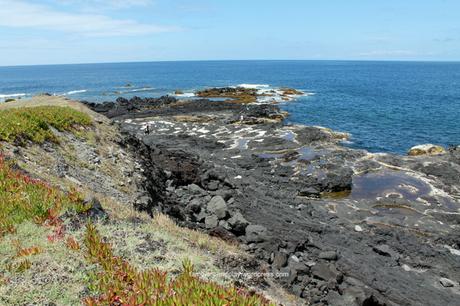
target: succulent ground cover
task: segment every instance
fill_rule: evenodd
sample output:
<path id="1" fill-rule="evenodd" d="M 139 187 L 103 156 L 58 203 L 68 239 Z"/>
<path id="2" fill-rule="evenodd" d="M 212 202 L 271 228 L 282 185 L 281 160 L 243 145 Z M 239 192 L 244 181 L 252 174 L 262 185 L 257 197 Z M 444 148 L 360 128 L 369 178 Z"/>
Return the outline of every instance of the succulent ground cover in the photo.
<path id="1" fill-rule="evenodd" d="M 78 127 L 87 126 L 92 123 L 90 116 L 69 107 L 51 106 L 37 106 L 39 107 L 18 108 L 14 109 L 0 110 L 0 141 L 13 142 L 23 144 L 27 141 L 31 141 L 35 143 L 42 143 L 46 141 L 57 142 L 58 140 L 51 128 L 57 129 L 59 131 L 72 131 L 76 132 Z"/>
<path id="2" fill-rule="evenodd" d="M 64 210 L 72 209 L 79 212 L 85 209 L 81 195 L 74 191 L 66 193 L 56 188 L 50 186 L 44 182 L 30 177 L 14 168 L 12 163 L 0 155 L 0 236 L 10 232 L 14 232 L 16 225 L 26 221 L 31 221 L 40 224 L 50 219 L 58 217 Z"/>

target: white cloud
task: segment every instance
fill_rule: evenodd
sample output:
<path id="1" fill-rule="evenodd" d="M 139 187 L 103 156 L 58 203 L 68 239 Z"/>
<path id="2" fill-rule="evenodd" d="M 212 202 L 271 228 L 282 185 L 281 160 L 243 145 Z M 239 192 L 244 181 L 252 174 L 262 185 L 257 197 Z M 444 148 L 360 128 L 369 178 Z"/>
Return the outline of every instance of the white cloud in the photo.
<path id="1" fill-rule="evenodd" d="M 96 14 L 91 14 L 69 13 L 53 9 L 49 7 L 16 0 L 11 1 L 7 0 L 0 0 L 0 26 L 6 27 L 43 29 L 50 30 L 67 32 L 95 37 L 104 36 L 122 36 L 141 35 L 179 30 L 177 27 L 160 26 L 140 23 L 134 20 L 124 19 L 115 19 L 104 15 Z M 129 0 L 126 2 L 139 2 L 144 0 Z M 119 2 L 113 0 L 109 2 Z"/>
<path id="2" fill-rule="evenodd" d="M 152 4 L 154 2 L 151 0 L 54 0 L 57 2 L 63 4 L 77 4 L 81 6 L 104 7 L 114 8 L 118 9 L 132 7 L 141 6 L 147 6 Z"/>

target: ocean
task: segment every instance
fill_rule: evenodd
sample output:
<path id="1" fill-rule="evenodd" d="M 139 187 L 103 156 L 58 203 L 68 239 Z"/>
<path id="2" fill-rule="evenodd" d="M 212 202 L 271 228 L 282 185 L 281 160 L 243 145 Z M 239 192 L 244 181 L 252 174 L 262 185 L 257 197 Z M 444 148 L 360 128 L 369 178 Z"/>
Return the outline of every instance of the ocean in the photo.
<path id="1" fill-rule="evenodd" d="M 0 101 L 13 97 L 27 98 L 39 93 L 49 93 L 87 101 L 111 101 L 120 96 L 127 97 L 137 96 L 150 97 L 173 94 L 175 90 L 184 91 L 184 97 L 192 96 L 193 91 L 207 87 L 234 86 L 241 84 L 258 84 L 273 87 L 291 87 L 309 93 L 281 106 L 290 113 L 287 123 L 325 126 L 337 130 L 351 133 L 352 137 L 345 145 L 374 152 L 386 152 L 405 154 L 409 148 L 417 144 L 432 143 L 447 146 L 460 144 L 460 63 L 420 62 L 313 61 L 192 61 L 188 62 L 161 62 L 34 66 L 0 67 Z"/>

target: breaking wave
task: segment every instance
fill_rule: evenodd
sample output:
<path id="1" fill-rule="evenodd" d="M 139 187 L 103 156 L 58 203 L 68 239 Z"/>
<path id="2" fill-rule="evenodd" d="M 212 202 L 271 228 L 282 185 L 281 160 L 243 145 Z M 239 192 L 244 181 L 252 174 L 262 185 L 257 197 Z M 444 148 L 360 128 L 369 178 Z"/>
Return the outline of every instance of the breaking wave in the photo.
<path id="1" fill-rule="evenodd" d="M 80 93 L 84 93 L 88 91 L 85 89 L 83 90 L 78 90 L 70 91 L 64 94 L 65 95 L 71 95 Z"/>

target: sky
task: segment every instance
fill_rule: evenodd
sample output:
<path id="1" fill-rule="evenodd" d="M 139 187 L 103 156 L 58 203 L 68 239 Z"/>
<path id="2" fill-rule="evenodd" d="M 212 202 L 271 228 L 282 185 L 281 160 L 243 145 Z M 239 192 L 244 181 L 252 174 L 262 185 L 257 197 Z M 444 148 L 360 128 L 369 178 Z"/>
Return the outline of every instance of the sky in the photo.
<path id="1" fill-rule="evenodd" d="M 0 66 L 43 64 L 150 61 L 199 60 L 293 59 L 304 60 L 419 60 L 460 61 L 460 0 L 287 0 L 283 1 L 267 0 L 59 0 L 0 0 Z"/>

